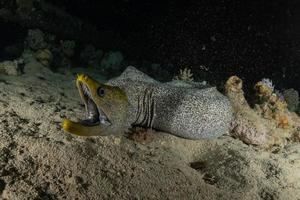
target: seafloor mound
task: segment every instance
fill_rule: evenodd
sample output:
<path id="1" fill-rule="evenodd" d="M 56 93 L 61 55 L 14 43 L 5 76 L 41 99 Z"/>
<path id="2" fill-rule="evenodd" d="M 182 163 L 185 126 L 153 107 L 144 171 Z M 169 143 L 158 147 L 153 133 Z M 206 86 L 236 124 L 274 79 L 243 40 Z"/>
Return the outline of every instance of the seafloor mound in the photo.
<path id="1" fill-rule="evenodd" d="M 162 133 L 156 132 L 152 135 L 152 141 L 142 144 L 124 136 L 93 137 L 85 138 L 76 137 L 65 133 L 61 130 L 60 123 L 65 116 L 74 120 L 74 116 L 83 117 L 84 108 L 80 101 L 74 84 L 72 75 L 66 76 L 56 74 L 46 71 L 47 75 L 41 73 L 27 74 L 20 76 L 11 76 L 1 75 L 0 80 L 0 191 L 1 199 L 71 199 L 170 199 L 283 199 L 298 199 L 300 195 L 300 143 L 291 143 L 272 153 L 246 144 L 229 136 L 223 136 L 217 139 L 207 141 L 203 140 L 196 141 L 186 140 Z"/>

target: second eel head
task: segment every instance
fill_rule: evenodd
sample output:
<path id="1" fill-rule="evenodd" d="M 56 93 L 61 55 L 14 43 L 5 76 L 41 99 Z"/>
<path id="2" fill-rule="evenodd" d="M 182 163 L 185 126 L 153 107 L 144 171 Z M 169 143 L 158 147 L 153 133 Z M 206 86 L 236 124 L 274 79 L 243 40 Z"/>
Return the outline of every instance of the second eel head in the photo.
<path id="1" fill-rule="evenodd" d="M 117 133 L 125 130 L 126 123 L 129 103 L 126 94 L 118 87 L 106 85 L 98 82 L 87 75 L 81 74 L 77 76 L 76 84 L 81 98 L 85 106 L 86 112 L 86 119 L 76 122 L 66 119 L 63 121 L 62 126 L 65 131 L 76 135 L 83 136 L 108 135 Z"/>

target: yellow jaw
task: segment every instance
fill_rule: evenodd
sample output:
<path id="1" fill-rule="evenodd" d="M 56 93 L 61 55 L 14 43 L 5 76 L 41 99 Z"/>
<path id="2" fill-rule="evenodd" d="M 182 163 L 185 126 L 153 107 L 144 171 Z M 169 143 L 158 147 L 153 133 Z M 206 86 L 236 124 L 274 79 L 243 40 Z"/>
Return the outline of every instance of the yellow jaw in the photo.
<path id="1" fill-rule="evenodd" d="M 100 135 L 102 130 L 101 129 L 100 127 L 96 126 L 85 126 L 83 125 L 79 122 L 74 122 L 68 119 L 64 119 L 62 123 L 62 127 L 64 131 L 71 133 L 78 136 L 93 136 Z"/>
<path id="2" fill-rule="evenodd" d="M 95 80 L 84 74 L 78 74 L 77 77 L 76 83 L 80 96 L 84 103 L 86 108 L 87 115 L 89 118 L 83 122 L 75 122 L 68 119 L 64 119 L 62 123 L 62 129 L 67 132 L 80 136 L 87 136 L 104 135 L 113 134 L 117 131 L 124 130 L 124 123 L 127 119 L 127 111 L 128 101 L 125 93 L 118 87 L 111 86 L 100 83 Z M 88 123 L 86 123 L 88 119 Z"/>
<path id="3" fill-rule="evenodd" d="M 71 121 L 67 119 L 64 119 L 62 123 L 62 127 L 64 131 L 72 133 L 76 135 L 82 136 L 80 135 L 87 135 L 83 133 L 87 132 L 86 131 L 85 127 L 83 127 L 80 123 Z"/>
<path id="4" fill-rule="evenodd" d="M 87 126 L 79 122 L 75 122 L 68 119 L 64 119 L 62 123 L 62 129 L 67 132 L 71 133 L 75 135 L 82 136 L 88 136 L 99 135 L 99 129 L 101 129 L 100 127 L 92 126 Z M 76 80 L 77 88 L 79 83 L 83 83 L 93 88 L 97 87 L 98 83 L 95 81 L 89 78 L 87 75 L 83 74 L 77 74 L 77 78 Z M 83 95 L 81 90 L 79 90 L 79 95 L 80 93 L 81 98 L 83 98 Z"/>

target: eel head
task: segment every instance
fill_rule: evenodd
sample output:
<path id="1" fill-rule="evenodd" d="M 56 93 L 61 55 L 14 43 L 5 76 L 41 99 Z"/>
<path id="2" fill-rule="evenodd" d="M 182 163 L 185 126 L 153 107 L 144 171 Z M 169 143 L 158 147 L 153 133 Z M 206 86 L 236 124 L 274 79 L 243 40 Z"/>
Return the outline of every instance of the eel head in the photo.
<path id="1" fill-rule="evenodd" d="M 81 74 L 77 76 L 76 84 L 80 95 L 82 100 L 85 105 L 86 113 L 86 119 L 76 122 L 66 119 L 63 121 L 62 126 L 65 131 L 76 135 L 83 136 L 107 135 L 119 133 L 121 131 L 125 131 L 129 104 L 126 94 L 119 87 L 111 86 L 100 83 L 85 74 Z"/>

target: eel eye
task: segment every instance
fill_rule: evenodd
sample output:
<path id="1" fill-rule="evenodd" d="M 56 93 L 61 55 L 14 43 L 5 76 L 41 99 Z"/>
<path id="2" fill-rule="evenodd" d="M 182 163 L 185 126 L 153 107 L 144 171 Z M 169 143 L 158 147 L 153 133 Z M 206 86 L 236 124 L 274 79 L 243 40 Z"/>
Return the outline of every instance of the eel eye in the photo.
<path id="1" fill-rule="evenodd" d="M 103 97 L 105 95 L 105 91 L 104 88 L 100 87 L 97 89 L 97 94 L 101 97 Z"/>

